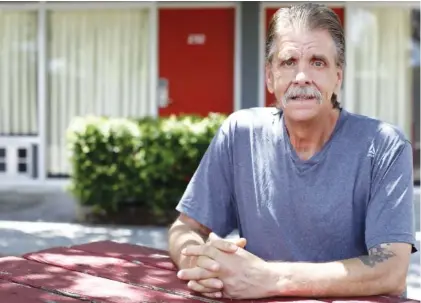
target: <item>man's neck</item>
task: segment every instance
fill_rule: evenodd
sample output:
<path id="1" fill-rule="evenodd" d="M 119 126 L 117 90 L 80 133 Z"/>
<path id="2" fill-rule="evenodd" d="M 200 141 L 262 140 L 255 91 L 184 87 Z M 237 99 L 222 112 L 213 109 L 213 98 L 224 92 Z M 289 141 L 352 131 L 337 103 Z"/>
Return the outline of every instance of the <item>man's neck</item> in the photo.
<path id="1" fill-rule="evenodd" d="M 314 120 L 307 123 L 297 122 L 291 121 L 286 118 L 285 123 L 291 143 L 296 152 L 302 160 L 307 160 L 313 156 L 316 153 L 321 150 L 324 145 L 330 138 L 335 128 L 336 123 L 339 117 L 340 111 L 335 109 L 324 115 L 316 118 Z"/>

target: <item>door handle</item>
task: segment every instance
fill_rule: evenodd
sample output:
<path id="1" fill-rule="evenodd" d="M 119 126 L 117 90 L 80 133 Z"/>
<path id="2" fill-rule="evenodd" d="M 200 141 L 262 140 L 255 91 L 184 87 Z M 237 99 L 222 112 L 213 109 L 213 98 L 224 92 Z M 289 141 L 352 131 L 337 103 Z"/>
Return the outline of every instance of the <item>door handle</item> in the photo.
<path id="1" fill-rule="evenodd" d="M 173 101 L 169 96 L 169 83 L 168 79 L 164 78 L 159 78 L 158 85 L 158 101 L 159 107 L 164 108 L 165 108 L 172 104 L 174 102 Z"/>

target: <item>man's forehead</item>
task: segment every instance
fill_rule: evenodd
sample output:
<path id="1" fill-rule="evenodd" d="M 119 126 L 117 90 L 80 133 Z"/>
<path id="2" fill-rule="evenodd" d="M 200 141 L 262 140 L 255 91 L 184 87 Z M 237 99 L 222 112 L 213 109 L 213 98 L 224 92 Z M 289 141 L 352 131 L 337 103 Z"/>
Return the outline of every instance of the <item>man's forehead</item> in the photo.
<path id="1" fill-rule="evenodd" d="M 297 52 L 303 55 L 309 52 L 314 52 L 323 53 L 326 55 L 335 54 L 336 50 L 334 41 L 327 30 L 305 30 L 301 29 L 299 30 L 284 30 L 278 33 L 277 42 L 278 53 L 288 53 Z"/>

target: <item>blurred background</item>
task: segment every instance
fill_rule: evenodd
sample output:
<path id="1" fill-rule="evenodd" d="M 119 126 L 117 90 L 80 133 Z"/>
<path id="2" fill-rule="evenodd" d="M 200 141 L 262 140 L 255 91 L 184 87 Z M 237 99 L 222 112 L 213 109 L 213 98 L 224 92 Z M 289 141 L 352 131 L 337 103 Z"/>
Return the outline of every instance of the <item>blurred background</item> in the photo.
<path id="1" fill-rule="evenodd" d="M 52 246 L 76 244 L 106 239 L 166 248 L 166 227 L 174 217 L 173 208 L 223 117 L 236 110 L 259 106 L 271 106 L 275 100 L 266 90 L 264 79 L 264 51 L 265 35 L 271 16 L 287 2 L 111 2 L 1 1 L 0 10 L 0 253 L 16 255 Z M 346 35 L 346 67 L 344 83 L 339 99 L 345 109 L 384 120 L 399 126 L 412 142 L 414 153 L 414 178 L 417 242 L 419 247 L 420 233 L 420 2 L 375 2 L 328 2 L 341 19 Z M 408 297 L 421 299 L 420 272 L 420 257 L 418 252 L 413 257 L 408 278 Z"/>

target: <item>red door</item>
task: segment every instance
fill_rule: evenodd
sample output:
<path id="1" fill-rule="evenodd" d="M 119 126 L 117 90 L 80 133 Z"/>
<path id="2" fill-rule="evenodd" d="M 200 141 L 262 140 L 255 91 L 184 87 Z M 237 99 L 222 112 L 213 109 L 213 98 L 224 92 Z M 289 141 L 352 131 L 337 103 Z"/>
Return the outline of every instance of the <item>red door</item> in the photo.
<path id="1" fill-rule="evenodd" d="M 167 92 L 169 102 L 166 105 L 165 98 L 161 98 L 159 116 L 167 116 L 171 114 L 196 114 L 204 116 L 211 112 L 216 112 L 229 114 L 233 111 L 234 97 L 234 48 L 235 12 L 234 8 L 206 8 L 200 9 L 168 8 L 159 10 L 159 74 L 162 92 Z"/>
<path id="2" fill-rule="evenodd" d="M 273 94 L 269 93 L 269 92 L 266 87 L 266 83 L 265 85 L 265 91 L 266 92 L 265 97 L 265 102 L 266 106 L 273 106 L 276 102 L 276 100 Z M 265 23 L 266 21 L 265 27 L 266 25 L 266 31 L 268 30 L 270 22 L 272 17 L 278 9 L 276 8 L 267 8 L 266 11 L 266 18 Z M 342 23 L 343 26 L 344 24 L 344 8 L 332 8 L 334 7 L 330 8 L 337 14 Z"/>

